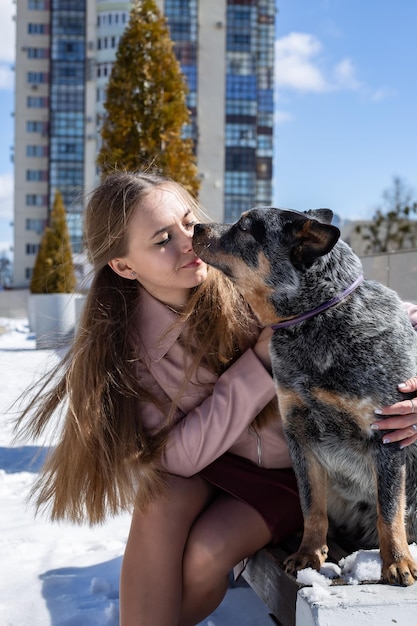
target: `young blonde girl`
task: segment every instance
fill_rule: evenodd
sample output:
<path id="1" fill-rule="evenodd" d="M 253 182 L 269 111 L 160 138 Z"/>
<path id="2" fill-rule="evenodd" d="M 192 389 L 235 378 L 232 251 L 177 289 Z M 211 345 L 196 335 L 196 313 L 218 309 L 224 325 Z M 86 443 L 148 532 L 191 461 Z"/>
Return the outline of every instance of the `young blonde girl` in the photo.
<path id="1" fill-rule="evenodd" d="M 196 202 L 180 185 L 150 173 L 116 173 L 107 177 L 91 195 L 85 214 L 85 243 L 95 272 L 76 337 L 65 358 L 43 384 L 43 388 L 18 421 L 19 432 L 38 437 L 55 416 L 59 441 L 44 465 L 34 489 L 38 507 L 49 507 L 52 519 L 96 523 L 124 509 L 132 510 L 132 522 L 121 572 L 120 615 L 121 625 L 194 625 L 212 612 L 224 596 L 229 569 L 272 540 L 277 541 L 303 523 L 295 483 L 277 410 L 274 385 L 269 371 L 268 330 L 260 331 L 253 316 L 228 279 L 198 259 L 192 249 L 193 225 L 202 218 Z M 391 419 L 392 438 L 414 441 L 416 414 Z"/>

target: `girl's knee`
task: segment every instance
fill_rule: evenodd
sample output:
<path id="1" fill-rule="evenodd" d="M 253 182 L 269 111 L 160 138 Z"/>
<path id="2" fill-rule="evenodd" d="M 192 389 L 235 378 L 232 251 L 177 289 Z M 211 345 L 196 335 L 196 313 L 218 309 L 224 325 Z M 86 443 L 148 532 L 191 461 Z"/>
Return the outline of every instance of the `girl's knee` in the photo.
<path id="1" fill-rule="evenodd" d="M 209 498 L 209 489 L 207 483 L 198 477 L 188 479 L 174 476 L 169 476 L 166 490 L 142 509 L 134 511 L 132 526 L 132 530 L 153 532 L 163 531 L 168 535 L 172 532 L 181 531 L 188 533 L 194 521 L 206 506 Z"/>
<path id="2" fill-rule="evenodd" d="M 183 568 L 184 576 L 190 580 L 197 581 L 208 580 L 212 578 L 216 578 L 221 575 L 226 575 L 232 566 L 229 562 L 226 542 L 222 536 L 213 532 L 196 533 L 192 531 L 188 539 L 184 555 Z"/>

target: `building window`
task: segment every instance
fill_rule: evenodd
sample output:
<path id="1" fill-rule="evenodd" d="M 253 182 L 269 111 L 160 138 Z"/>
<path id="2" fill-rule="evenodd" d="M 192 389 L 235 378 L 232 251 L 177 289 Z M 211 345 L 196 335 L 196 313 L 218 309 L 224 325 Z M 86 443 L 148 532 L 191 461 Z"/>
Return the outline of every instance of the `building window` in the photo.
<path id="1" fill-rule="evenodd" d="M 82 138 L 84 133 L 84 118 L 83 113 L 57 111 L 52 113 L 51 126 L 51 142 L 58 137 L 72 137 L 70 138 L 78 137 Z"/>
<path id="2" fill-rule="evenodd" d="M 256 168 L 257 176 L 258 180 L 270 180 L 272 177 L 272 157 L 257 157 Z"/>
<path id="3" fill-rule="evenodd" d="M 257 80 L 256 76 L 250 75 L 228 75 L 226 85 L 226 95 L 227 99 L 233 99 L 256 100 L 257 96 Z"/>
<path id="4" fill-rule="evenodd" d="M 273 94 L 273 89 L 259 89 L 259 111 L 269 113 L 273 113 L 274 109 Z"/>
<path id="5" fill-rule="evenodd" d="M 55 111 L 65 112 L 78 111 L 83 111 L 84 105 L 84 94 L 82 89 L 53 89 L 51 99 L 51 108 Z"/>
<path id="6" fill-rule="evenodd" d="M 28 96 L 27 99 L 27 104 L 28 108 L 48 108 L 49 106 L 49 101 L 48 97 L 40 96 Z"/>
<path id="7" fill-rule="evenodd" d="M 256 163 L 256 158 L 255 160 L 256 153 L 255 149 L 250 148 L 232 147 L 228 147 L 226 150 L 226 170 L 230 172 L 251 172 L 255 171 Z"/>
<path id="8" fill-rule="evenodd" d="M 50 0 L 29 0 L 28 3 L 28 9 L 31 10 L 49 10 L 50 6 Z"/>
<path id="9" fill-rule="evenodd" d="M 43 135 L 48 133 L 48 123 L 44 121 L 27 121 L 26 124 L 26 131 L 31 133 L 32 132 L 38 132 L 42 134 Z"/>
<path id="10" fill-rule="evenodd" d="M 27 48 L 27 54 L 28 58 L 33 59 L 44 59 L 49 58 L 49 49 L 47 48 L 38 48 L 31 47 Z"/>
<path id="11" fill-rule="evenodd" d="M 234 99 L 232 100 L 226 100 L 226 115 L 240 115 L 255 116 L 257 112 L 257 102 L 253 100 Z"/>
<path id="12" fill-rule="evenodd" d="M 27 194 L 26 197 L 26 205 L 31 206 L 47 206 L 47 195 L 41 194 Z"/>
<path id="13" fill-rule="evenodd" d="M 72 11 L 70 6 L 68 11 L 62 10 L 63 6 L 60 6 L 58 11 L 54 11 L 52 16 L 53 22 L 52 28 L 54 36 L 63 35 L 66 37 L 74 35 L 77 36 L 84 36 L 85 30 L 85 25 L 84 14 L 81 10 L 78 14 Z"/>
<path id="14" fill-rule="evenodd" d="M 226 124 L 226 145 L 229 146 L 256 147 L 256 134 L 254 125 L 237 123 L 233 123 L 229 124 Z"/>
<path id="15" fill-rule="evenodd" d="M 49 24 L 33 23 L 29 23 L 28 26 L 28 34 L 49 34 Z"/>
<path id="16" fill-rule="evenodd" d="M 110 76 L 112 68 L 113 63 L 100 63 L 102 64 L 97 64 L 96 69 L 97 67 L 97 76 L 98 78 L 102 77 L 106 77 Z"/>
<path id="17" fill-rule="evenodd" d="M 273 147 L 273 139 L 272 134 L 270 135 L 259 134 L 258 137 L 258 151 L 268 155 L 270 155 L 272 151 Z"/>
<path id="18" fill-rule="evenodd" d="M 249 195 L 253 193 L 255 188 L 255 177 L 254 172 L 226 172 L 225 177 L 225 191 L 226 195 L 235 195 L 244 196 Z"/>
<path id="19" fill-rule="evenodd" d="M 46 157 L 48 153 L 48 148 L 47 146 L 39 145 L 27 145 L 26 148 L 26 156 L 31 157 Z"/>
<path id="20" fill-rule="evenodd" d="M 48 179 L 48 175 L 47 171 L 43 170 L 27 170 L 26 173 L 26 179 L 27 181 L 36 182 L 46 182 Z"/>
<path id="21" fill-rule="evenodd" d="M 83 169 L 82 164 L 61 162 L 57 163 L 53 162 L 51 166 L 51 186 L 54 188 L 60 187 L 61 191 L 64 186 L 73 188 L 82 185 L 83 177 Z"/>
<path id="22" fill-rule="evenodd" d="M 28 83 L 33 84 L 41 84 L 48 83 L 49 81 L 49 74 L 46 72 L 34 72 L 32 71 L 27 73 L 27 79 Z"/>
<path id="23" fill-rule="evenodd" d="M 257 183 L 256 200 L 256 204 L 270 205 L 272 201 L 272 184 L 270 180 L 266 180 L 264 181 L 258 180 Z"/>
<path id="24" fill-rule="evenodd" d="M 58 142 L 56 139 L 51 145 L 51 158 L 56 160 L 75 161 L 82 161 L 84 154 L 84 147 L 83 142 L 79 141 L 64 141 L 64 138 Z"/>
<path id="25" fill-rule="evenodd" d="M 53 64 L 52 73 L 52 83 L 55 85 L 84 85 L 84 69 L 83 64 L 60 61 Z"/>
<path id="26" fill-rule="evenodd" d="M 35 232 L 40 235 L 41 234 L 42 234 L 46 226 L 46 221 L 45 219 L 33 218 L 27 218 L 26 221 L 26 230 L 29 231 Z"/>
<path id="27" fill-rule="evenodd" d="M 35 244 L 27 243 L 26 246 L 26 254 L 31 255 L 37 255 L 39 248 L 39 244 Z"/>

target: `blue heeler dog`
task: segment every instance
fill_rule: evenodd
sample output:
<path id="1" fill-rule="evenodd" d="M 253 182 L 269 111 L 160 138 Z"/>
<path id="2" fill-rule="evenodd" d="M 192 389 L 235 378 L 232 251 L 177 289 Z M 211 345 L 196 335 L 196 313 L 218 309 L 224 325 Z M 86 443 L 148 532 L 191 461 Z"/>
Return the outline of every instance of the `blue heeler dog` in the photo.
<path id="1" fill-rule="evenodd" d="M 417 540 L 417 444 L 401 449 L 398 443 L 382 444 L 383 431 L 371 431 L 370 424 L 375 421 L 374 408 L 417 396 L 398 392 L 396 384 L 417 374 L 417 336 L 397 295 L 379 283 L 363 279 L 360 260 L 340 237 L 340 232 L 331 222 L 333 213 L 326 208 L 304 213 L 267 207 L 246 211 L 234 225 L 200 224 L 196 226 L 193 241 L 194 250 L 202 259 L 225 273 L 238 287 L 263 326 L 271 325 L 274 330 L 270 351 L 281 415 L 298 484 L 304 517 L 304 534 L 298 551 L 286 560 L 286 570 L 292 573 L 306 567 L 320 568 L 327 556 L 328 521 L 357 545 L 366 548 L 379 546 L 382 560 L 382 580 L 392 584 L 411 585 L 417 578 L 417 566 L 410 554 L 408 542 Z"/>

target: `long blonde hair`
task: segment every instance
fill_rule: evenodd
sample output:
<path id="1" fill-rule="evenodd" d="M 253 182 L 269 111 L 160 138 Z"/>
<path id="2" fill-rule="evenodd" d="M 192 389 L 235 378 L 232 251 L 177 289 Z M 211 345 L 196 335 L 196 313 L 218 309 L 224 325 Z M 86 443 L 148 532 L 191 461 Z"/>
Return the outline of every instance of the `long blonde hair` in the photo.
<path id="1" fill-rule="evenodd" d="M 87 520 L 91 523 L 102 522 L 107 512 L 114 514 L 135 504 L 143 506 L 163 491 L 164 477 L 158 462 L 172 424 L 169 419 L 157 434 L 147 432 L 138 413 L 138 399 L 158 404 L 158 400 L 134 377 L 129 331 L 139 294 L 137 282 L 120 277 L 109 267 L 108 261 L 127 254 L 127 231 L 132 214 L 149 191 L 158 186 L 175 185 L 176 189 L 198 215 L 196 201 L 180 185 L 154 174 L 120 172 L 109 175 L 92 193 L 85 211 L 85 240 L 94 275 L 74 341 L 63 360 L 43 381 L 37 395 L 17 420 L 18 435 L 39 437 L 55 415 L 62 424 L 58 437 L 58 443 L 48 457 L 33 490 L 39 509 L 51 504 L 51 519 L 67 518 L 75 522 Z M 204 359 L 204 364 L 219 376 L 253 340 L 253 318 L 229 280 L 211 268 L 206 280 L 193 291 L 182 318 L 186 322 L 191 341 L 184 342 L 186 346 L 197 346 L 192 355 L 193 371 Z"/>

